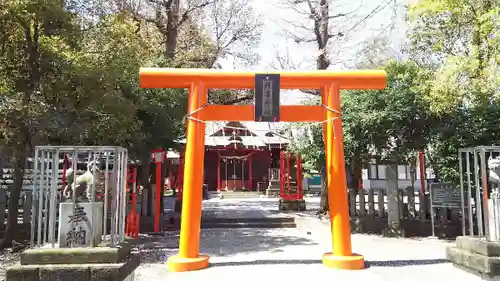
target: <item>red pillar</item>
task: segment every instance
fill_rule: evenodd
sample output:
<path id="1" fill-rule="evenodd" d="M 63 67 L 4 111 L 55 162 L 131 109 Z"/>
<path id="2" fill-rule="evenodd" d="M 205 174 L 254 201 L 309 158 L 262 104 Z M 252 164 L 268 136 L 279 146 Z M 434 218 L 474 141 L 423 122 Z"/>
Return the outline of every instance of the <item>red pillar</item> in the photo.
<path id="1" fill-rule="evenodd" d="M 161 190 L 161 176 L 162 166 L 161 162 L 157 162 L 156 165 L 156 187 L 155 208 L 155 222 L 154 226 L 155 232 L 159 232 L 160 230 L 160 216 L 161 210 L 160 210 Z"/>
<path id="2" fill-rule="evenodd" d="M 363 189 L 363 170 L 361 167 L 360 171 L 360 175 L 359 180 L 360 178 L 359 183 L 359 189 Z"/>
<path id="3" fill-rule="evenodd" d="M 287 189 L 287 193 L 290 194 L 291 190 L 291 155 L 288 151 L 285 155 L 286 155 L 286 171 L 287 171 L 286 175 Z"/>
<path id="4" fill-rule="evenodd" d="M 131 186 L 132 204 L 132 212 L 135 216 L 136 210 L 137 200 L 136 196 L 137 192 L 136 188 L 137 186 L 136 182 L 137 174 L 137 169 L 136 167 L 132 167 L 132 173 L 130 181 L 131 182 Z"/>
<path id="5" fill-rule="evenodd" d="M 297 174 L 296 176 L 297 180 L 297 200 L 302 200 L 303 198 L 303 192 L 302 173 L 302 161 L 300 155 L 298 155 L 296 156 Z"/>
<path id="6" fill-rule="evenodd" d="M 250 154 L 249 157 L 249 164 L 248 162 L 249 168 L 249 190 L 252 191 L 252 186 L 253 188 L 252 181 L 252 176 L 253 178 L 252 170 L 252 158 L 253 154 Z"/>
<path id="7" fill-rule="evenodd" d="M 284 156 L 285 158 L 284 152 L 285 151 L 280 151 L 280 198 L 284 198 L 285 180 L 285 163 Z"/>
<path id="8" fill-rule="evenodd" d="M 153 151 L 153 156 L 156 168 L 156 186 L 155 203 L 154 226 L 154 231 L 159 233 L 160 229 L 160 216 L 161 212 L 160 203 L 162 198 L 161 197 L 161 188 L 164 188 L 161 186 L 162 180 L 162 162 L 164 161 L 165 157 L 165 151 L 162 149 L 157 149 Z"/>
<path id="9" fill-rule="evenodd" d="M 217 154 L 217 190 L 220 191 L 221 191 L 221 173 L 220 168 L 221 168 L 220 166 L 221 158 L 219 154 Z"/>

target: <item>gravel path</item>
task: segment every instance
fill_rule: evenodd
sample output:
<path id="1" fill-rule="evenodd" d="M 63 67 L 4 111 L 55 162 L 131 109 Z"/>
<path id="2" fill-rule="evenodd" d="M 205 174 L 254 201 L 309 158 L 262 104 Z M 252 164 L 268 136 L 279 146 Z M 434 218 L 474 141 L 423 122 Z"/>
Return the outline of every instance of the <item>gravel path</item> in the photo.
<path id="1" fill-rule="evenodd" d="M 445 260 L 445 248 L 450 242 L 428 239 L 404 239 L 384 238 L 372 235 L 353 235 L 353 251 L 364 255 L 370 268 L 359 271 L 347 271 L 328 269 L 321 265 L 321 257 L 324 252 L 331 250 L 329 227 L 318 220 L 306 215 L 296 229 L 204 229 L 201 234 L 201 252 L 211 256 L 211 267 L 201 271 L 181 273 L 171 273 L 167 271 L 166 261 L 168 257 L 177 253 L 178 241 L 178 233 L 171 233 L 164 237 L 142 237 L 146 242 L 139 246 L 143 263 L 136 273 L 136 281 L 148 281 L 165 280 L 182 281 L 207 279 L 221 281 L 228 280 L 269 280 L 273 278 L 300 280 L 313 276 L 317 278 L 336 278 L 336 280 L 351 280 L 416 281 L 448 279 L 454 280 L 480 281 L 480 278 L 457 269 Z M 204 203 L 204 210 L 213 211 L 220 216 L 228 216 L 238 210 L 240 216 L 274 215 L 277 203 L 272 200 L 219 201 L 210 200 Z"/>

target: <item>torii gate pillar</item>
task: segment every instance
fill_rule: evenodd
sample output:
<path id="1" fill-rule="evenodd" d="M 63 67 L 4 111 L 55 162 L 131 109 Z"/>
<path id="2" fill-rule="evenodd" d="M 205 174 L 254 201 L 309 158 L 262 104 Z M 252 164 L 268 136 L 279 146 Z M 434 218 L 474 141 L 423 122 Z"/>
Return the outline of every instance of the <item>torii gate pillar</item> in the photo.
<path id="1" fill-rule="evenodd" d="M 250 72 L 226 72 L 218 70 L 200 69 L 174 69 L 140 68 L 140 88 L 189 88 L 189 93 L 188 136 L 187 136 L 180 239 L 179 254 L 168 259 L 168 270 L 175 272 L 198 270 L 209 267 L 209 256 L 199 254 L 199 246 L 201 218 L 204 147 L 204 121 L 255 121 L 255 105 L 206 105 L 207 88 L 230 89 L 256 89 L 256 77 L 263 75 Z M 352 253 L 350 226 L 342 133 L 342 126 L 340 102 L 340 89 L 382 89 L 386 88 L 387 74 L 383 71 L 353 71 L 335 72 L 331 71 L 285 72 L 277 74 L 265 74 L 265 76 L 279 76 L 279 89 L 321 89 L 323 105 L 284 105 L 278 107 L 279 116 L 273 120 L 285 122 L 324 122 L 324 135 L 330 216 L 332 231 L 332 251 L 323 255 L 323 264 L 328 267 L 342 269 L 361 269 L 365 267 L 363 256 Z M 268 91 L 275 86 L 266 85 Z M 272 110 L 265 107 L 265 111 Z"/>

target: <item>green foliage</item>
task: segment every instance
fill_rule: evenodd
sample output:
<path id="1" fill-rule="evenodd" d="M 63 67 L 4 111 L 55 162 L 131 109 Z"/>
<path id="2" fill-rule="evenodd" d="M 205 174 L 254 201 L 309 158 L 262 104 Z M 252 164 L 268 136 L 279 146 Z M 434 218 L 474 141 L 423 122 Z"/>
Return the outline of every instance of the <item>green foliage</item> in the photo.
<path id="1" fill-rule="evenodd" d="M 21 189 L 25 163 L 35 145 L 119 145 L 128 148 L 130 157 L 149 162 L 150 151 L 155 148 L 172 148 L 185 131 L 184 119 L 187 109 L 187 93 L 184 89 L 140 90 L 138 83 L 138 71 L 141 66 L 162 67 L 213 67 L 221 57 L 229 54 L 233 45 L 237 43 L 255 43 L 259 30 L 248 30 L 257 25 L 246 25 L 259 22 L 253 17 L 247 4 L 225 1 L 227 5 L 236 8 L 217 11 L 218 16 L 225 19 L 224 36 L 234 38 L 229 41 L 221 41 L 218 33 L 215 39 L 205 32 L 203 8 L 213 2 L 193 7 L 153 19 L 139 16 L 127 0 L 117 6 L 115 1 L 5 0 L 0 2 L 0 154 L 10 160 L 15 170 L 15 184 L 10 200 L 16 201 Z M 7 244 L 15 237 L 14 227 L 17 222 L 17 211 L 9 208 L 8 228 L 5 240 Z M 247 17 L 238 22 L 238 18 L 224 13 L 238 10 L 249 12 L 241 13 Z M 149 171 L 145 171 L 141 180 L 141 185 L 148 186 Z M 233 91 L 228 94 L 233 98 L 249 97 Z M 229 36 L 230 32 L 238 32 L 238 37 Z M 215 96 L 215 103 L 223 99 Z M 16 204 L 8 204 L 16 209 Z"/>
<path id="2" fill-rule="evenodd" d="M 498 55 L 499 51 L 500 1 L 496 0 L 475 1 L 455 0 L 421 0 L 411 6 L 409 12 L 412 29 L 410 36 L 412 42 L 411 55 L 426 64 L 431 64 L 436 71 L 431 81 L 431 89 L 428 98 L 431 102 L 431 110 L 440 114 L 444 114 L 456 107 L 471 103 L 483 103 L 498 95 L 499 63 Z"/>
<path id="3" fill-rule="evenodd" d="M 371 153 L 409 163 L 416 163 L 416 152 L 424 148 L 430 165 L 441 180 L 457 182 L 459 177 L 457 156 L 459 148 L 483 145 L 499 145 L 500 133 L 498 122 L 500 118 L 500 103 L 498 99 L 500 92 L 500 66 L 499 62 L 500 42 L 500 2 L 496 0 L 474 1 L 450 0 L 422 0 L 410 5 L 408 12 L 409 32 L 409 60 L 390 63 L 391 53 L 383 39 L 377 38 L 360 52 L 357 67 L 371 67 L 383 66 L 388 73 L 388 88 L 381 91 L 346 91 L 342 93 L 343 127 L 346 162 L 355 167 L 362 165 Z M 303 135 L 294 142 L 293 149 L 303 154 L 306 161 L 317 169 L 322 169 L 324 158 L 321 125 L 313 126 L 314 141 Z"/>
<path id="4" fill-rule="evenodd" d="M 346 162 L 352 166 L 358 167 L 369 160 L 369 156 L 374 153 L 381 154 L 387 157 L 405 159 L 417 150 L 424 148 L 427 144 L 429 135 L 436 119 L 428 111 L 429 105 L 421 93 L 428 90 L 424 83 L 430 73 L 412 61 L 402 62 L 393 61 L 386 64 L 385 69 L 388 73 L 388 86 L 385 90 L 377 91 L 343 91 L 342 96 L 342 106 L 343 132 Z M 293 149 L 301 154 L 307 164 L 317 170 L 321 170 L 324 166 L 323 129 L 321 124 L 315 124 L 311 127 L 312 135 L 312 142 L 309 134 L 302 134 L 294 140 Z"/>

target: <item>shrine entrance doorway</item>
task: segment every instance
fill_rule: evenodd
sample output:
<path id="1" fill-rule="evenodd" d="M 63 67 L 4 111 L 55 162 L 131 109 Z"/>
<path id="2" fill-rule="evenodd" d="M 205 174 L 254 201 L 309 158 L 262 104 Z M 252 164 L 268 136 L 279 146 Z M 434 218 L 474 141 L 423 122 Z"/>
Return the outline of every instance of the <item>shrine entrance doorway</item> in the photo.
<path id="1" fill-rule="evenodd" d="M 383 71 L 351 71 L 337 72 L 331 71 L 285 72 L 270 74 L 202 69 L 140 68 L 140 88 L 187 88 L 189 97 L 186 152 L 185 159 L 183 197 L 179 252 L 177 256 L 170 257 L 168 261 L 168 270 L 174 272 L 198 270 L 209 267 L 209 256 L 199 254 L 200 231 L 202 210 L 202 195 L 205 131 L 205 122 L 212 121 L 300 122 L 322 122 L 324 130 L 323 134 L 326 153 L 326 162 L 329 210 L 332 227 L 332 251 L 324 254 L 322 260 L 326 267 L 345 269 L 361 269 L 365 267 L 363 256 L 352 253 L 350 226 L 348 207 L 340 101 L 340 89 L 382 89 L 386 88 L 387 74 Z M 225 89 L 255 89 L 255 105 L 207 105 L 207 92 L 208 88 Z M 322 105 L 279 105 L 280 89 L 317 89 L 321 91 Z"/>

